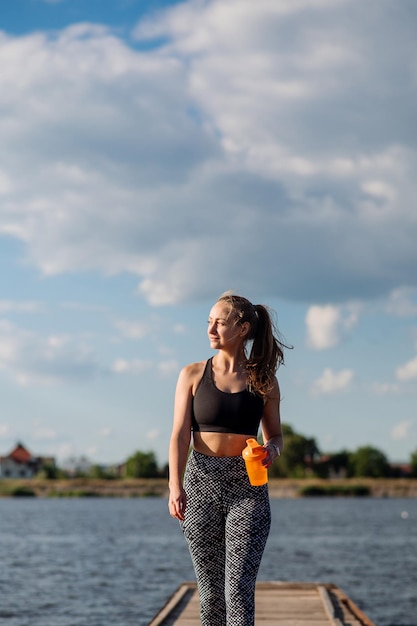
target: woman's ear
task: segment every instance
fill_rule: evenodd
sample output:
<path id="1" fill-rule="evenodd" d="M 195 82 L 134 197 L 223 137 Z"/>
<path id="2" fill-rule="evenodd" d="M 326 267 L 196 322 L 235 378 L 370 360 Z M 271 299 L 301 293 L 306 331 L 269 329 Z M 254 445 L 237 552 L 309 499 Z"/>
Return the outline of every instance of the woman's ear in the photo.
<path id="1" fill-rule="evenodd" d="M 249 322 L 245 322 L 241 324 L 241 328 L 240 335 L 242 337 L 246 337 L 244 336 L 248 335 L 250 328 L 250 324 Z"/>

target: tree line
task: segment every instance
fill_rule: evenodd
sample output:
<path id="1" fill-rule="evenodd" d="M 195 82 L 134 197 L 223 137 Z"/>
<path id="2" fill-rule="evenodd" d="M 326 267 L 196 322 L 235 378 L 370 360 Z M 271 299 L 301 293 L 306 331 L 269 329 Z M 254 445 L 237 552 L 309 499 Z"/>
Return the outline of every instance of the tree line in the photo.
<path id="1" fill-rule="evenodd" d="M 352 451 L 345 449 L 333 453 L 323 454 L 319 448 L 315 439 L 296 432 L 290 425 L 283 423 L 283 432 L 285 445 L 279 460 L 274 463 L 269 471 L 270 478 L 305 478 L 309 477 L 326 478 L 348 478 L 359 477 L 382 478 L 417 477 L 417 448 L 410 456 L 408 471 L 404 473 L 404 469 L 391 464 L 383 452 L 372 446 L 364 446 Z M 159 466 L 154 452 L 137 450 L 121 466 L 108 467 L 99 465 L 92 465 L 89 469 L 75 472 L 74 476 L 101 479 L 130 478 L 168 478 L 168 465 Z M 48 477 L 48 468 L 44 468 L 45 477 L 54 478 L 65 477 L 65 472 L 56 468 L 49 468 L 50 472 Z"/>
<path id="2" fill-rule="evenodd" d="M 360 447 L 353 451 L 346 449 L 331 453 L 323 454 L 314 438 L 310 438 L 298 433 L 289 424 L 283 424 L 284 449 L 280 458 L 270 469 L 270 476 L 278 478 L 304 478 L 308 477 L 329 478 L 337 477 L 344 478 L 364 477 L 379 478 L 417 477 L 417 448 L 410 456 L 408 472 L 404 468 L 391 464 L 385 454 L 379 449 L 369 445 Z"/>

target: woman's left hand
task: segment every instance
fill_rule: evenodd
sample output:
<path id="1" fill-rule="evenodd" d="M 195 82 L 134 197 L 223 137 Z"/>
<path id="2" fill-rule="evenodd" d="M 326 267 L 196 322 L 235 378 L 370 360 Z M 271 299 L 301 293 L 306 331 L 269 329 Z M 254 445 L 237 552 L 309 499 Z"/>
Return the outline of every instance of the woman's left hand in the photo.
<path id="1" fill-rule="evenodd" d="M 262 464 L 268 469 L 273 463 L 279 455 L 277 450 L 275 446 L 271 443 L 268 442 L 263 445 L 263 448 L 267 451 L 267 455 L 265 457 L 262 461 Z"/>

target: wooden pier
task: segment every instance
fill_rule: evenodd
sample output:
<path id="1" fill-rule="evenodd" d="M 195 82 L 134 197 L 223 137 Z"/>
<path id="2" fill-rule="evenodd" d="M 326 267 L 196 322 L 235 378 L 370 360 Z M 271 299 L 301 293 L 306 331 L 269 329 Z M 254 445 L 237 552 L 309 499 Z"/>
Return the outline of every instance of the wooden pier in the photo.
<path id="1" fill-rule="evenodd" d="M 357 606 L 353 601 L 336 586 L 332 584 L 284 582 L 257 582 L 255 597 L 256 603 L 255 626 L 376 626 Z M 195 582 L 185 582 L 176 591 L 148 626 L 196 626 L 200 625 L 199 612 L 199 600 Z"/>

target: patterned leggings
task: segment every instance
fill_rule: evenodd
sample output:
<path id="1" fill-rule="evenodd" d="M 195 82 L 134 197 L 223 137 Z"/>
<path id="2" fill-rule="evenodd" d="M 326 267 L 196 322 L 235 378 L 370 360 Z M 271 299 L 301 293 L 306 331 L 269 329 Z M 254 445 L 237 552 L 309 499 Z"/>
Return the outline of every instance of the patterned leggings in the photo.
<path id="1" fill-rule="evenodd" d="M 200 598 L 200 614 L 202 626 L 254 626 L 254 599 L 256 578 L 269 532 L 271 517 L 267 484 L 258 488 L 250 485 L 242 457 L 212 457 L 193 451 L 188 460 L 185 475 L 184 485 L 187 495 L 187 506 L 182 529 L 188 544 L 196 575 Z"/>

